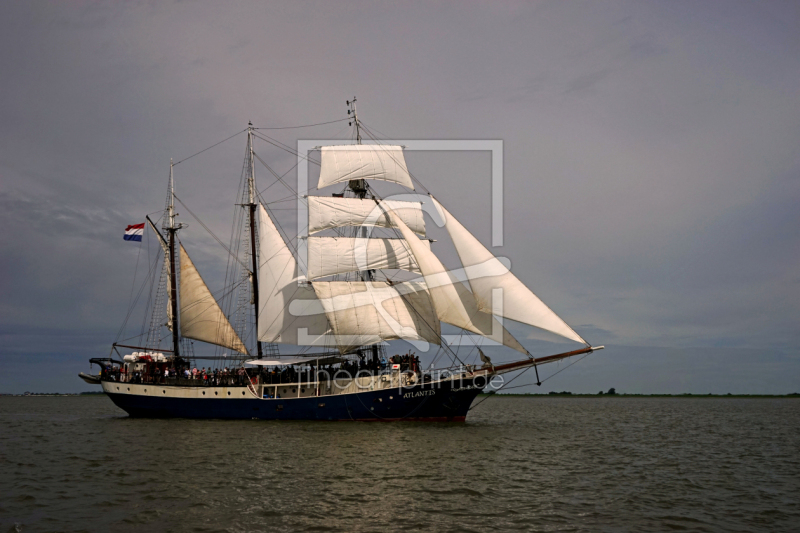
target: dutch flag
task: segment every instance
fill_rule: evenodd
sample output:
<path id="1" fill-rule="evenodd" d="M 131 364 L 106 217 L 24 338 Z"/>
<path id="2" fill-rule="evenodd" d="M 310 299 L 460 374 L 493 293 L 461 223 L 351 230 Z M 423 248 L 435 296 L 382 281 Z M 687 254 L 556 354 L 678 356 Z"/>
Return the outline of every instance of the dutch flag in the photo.
<path id="1" fill-rule="evenodd" d="M 145 223 L 140 224 L 132 225 L 127 226 L 124 236 L 124 240 L 129 241 L 142 241 L 142 237 L 144 229 Z"/>

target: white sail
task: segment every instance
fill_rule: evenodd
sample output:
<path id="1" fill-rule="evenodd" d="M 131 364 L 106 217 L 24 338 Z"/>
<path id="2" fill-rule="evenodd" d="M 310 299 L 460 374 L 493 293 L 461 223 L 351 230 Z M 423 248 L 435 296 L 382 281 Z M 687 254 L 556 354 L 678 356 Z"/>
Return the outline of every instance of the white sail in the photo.
<path id="1" fill-rule="evenodd" d="M 170 287 L 171 269 L 168 244 L 161 234 L 147 216 L 148 224 L 156 235 L 164 253 L 164 262 L 167 273 L 167 287 Z M 167 327 L 171 332 L 173 324 L 172 300 L 169 296 L 167 299 Z"/>
<path id="2" fill-rule="evenodd" d="M 503 308 L 501 316 L 552 332 L 571 340 L 588 345 L 572 328 L 557 315 L 517 278 L 435 199 L 431 197 L 435 206 L 444 219 L 446 227 L 468 276 L 470 286 L 481 311 L 488 313 L 493 312 L 492 303 L 492 289 L 503 289 Z M 478 270 L 491 273 L 488 275 L 475 275 Z"/>
<path id="3" fill-rule="evenodd" d="M 440 324 L 424 284 L 420 282 L 389 283 L 385 282 L 340 282 L 314 282 L 313 286 L 331 325 L 337 345 L 342 353 L 348 353 L 359 346 L 377 343 L 385 340 L 402 339 L 414 341 L 425 341 L 438 345 L 440 341 Z"/>
<path id="4" fill-rule="evenodd" d="M 409 189 L 415 189 L 407 169 L 401 146 L 367 145 L 344 145 L 342 146 L 325 146 L 321 148 L 321 166 L 318 190 L 337 183 L 360 179 L 367 179 L 387 181 L 397 183 Z"/>
<path id="5" fill-rule="evenodd" d="M 259 268 L 258 273 L 259 285 L 258 335 L 260 341 L 290 344 L 301 344 L 300 336 L 307 335 L 317 338 L 326 334 L 329 328 L 327 319 L 312 288 L 297 283 L 297 262 L 264 208 L 260 204 L 258 218 L 259 256 Z"/>
<path id="6" fill-rule="evenodd" d="M 247 350 L 227 319 L 188 255 L 185 249 L 181 243 L 180 248 L 180 330 L 182 336 L 228 348 L 240 353 L 248 354 Z"/>
<path id="7" fill-rule="evenodd" d="M 308 200 L 309 220 L 308 235 L 327 229 L 348 226 L 360 226 L 364 225 L 386 227 L 392 227 L 391 222 L 380 209 L 374 200 L 369 199 L 309 196 Z M 413 231 L 421 235 L 425 236 L 425 223 L 421 206 L 421 202 L 411 202 L 386 200 L 381 202 L 381 206 L 387 210 L 391 210 Z"/>
<path id="8" fill-rule="evenodd" d="M 399 269 L 418 273 L 420 272 L 410 252 L 402 239 L 334 237 L 308 237 L 308 279 L 314 279 L 335 274 L 373 269 Z M 428 240 L 421 241 L 415 237 L 422 246 L 431 247 Z"/>
<path id="9" fill-rule="evenodd" d="M 415 259 L 423 275 L 439 320 L 478 334 L 525 354 L 529 353 L 492 315 L 480 311 L 474 297 L 464 284 L 445 268 L 438 258 L 428 247 L 420 246 L 421 242 L 399 218 L 390 213 L 412 251 Z"/>

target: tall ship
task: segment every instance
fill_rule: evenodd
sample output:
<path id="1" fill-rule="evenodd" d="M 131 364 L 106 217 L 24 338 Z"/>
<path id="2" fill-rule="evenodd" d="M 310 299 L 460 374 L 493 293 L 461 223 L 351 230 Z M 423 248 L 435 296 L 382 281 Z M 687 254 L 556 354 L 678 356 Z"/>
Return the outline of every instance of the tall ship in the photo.
<path id="1" fill-rule="evenodd" d="M 246 130 L 247 142 L 230 242 L 226 245 L 176 195 L 173 162 L 170 167 L 166 205 L 161 220 L 129 226 L 125 240 L 141 241 L 143 232 L 158 243 L 159 257 L 151 263 L 125 321 L 137 303 L 147 309 L 139 335 L 114 341 L 109 356 L 89 360 L 100 367 L 99 374 L 79 374 L 84 381 L 101 386 L 113 403 L 133 417 L 292 420 L 420 421 L 464 421 L 478 394 L 495 392 L 529 369 L 540 385 L 539 367 L 604 348 L 590 345 L 546 305 L 446 209 L 407 168 L 403 146 L 383 143 L 358 119 L 355 99 L 347 102 L 351 142 L 317 147 L 318 159 L 297 152 L 250 124 Z M 224 289 L 213 293 L 200 273 L 180 238 L 189 225 L 176 222 L 176 201 L 228 252 Z M 254 146 L 259 139 L 319 167 L 318 196 L 296 190 L 259 155 Z M 577 343 L 574 350 L 535 358 L 503 325 L 504 319 L 543 330 Z M 445 268 L 425 230 L 430 221 L 445 229 L 462 264 L 456 269 Z M 279 184 L 289 196 L 269 203 L 256 186 L 256 162 L 260 162 L 271 174 L 269 189 Z M 304 214 L 295 232 L 285 231 L 275 206 L 298 201 Z M 509 362 L 495 363 L 483 352 L 488 345 L 517 355 Z M 392 186 L 400 194 L 379 194 L 376 185 Z M 442 334 L 443 322 L 459 334 Z"/>

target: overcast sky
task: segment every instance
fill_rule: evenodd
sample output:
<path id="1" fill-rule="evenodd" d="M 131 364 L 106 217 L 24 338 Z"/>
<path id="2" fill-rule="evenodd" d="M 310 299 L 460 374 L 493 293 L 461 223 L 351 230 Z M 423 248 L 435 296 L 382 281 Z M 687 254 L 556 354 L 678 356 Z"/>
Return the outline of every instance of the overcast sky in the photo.
<path id="1" fill-rule="evenodd" d="M 89 390 L 75 375 L 88 369 L 88 357 L 106 356 L 127 311 L 138 247 L 121 239 L 124 228 L 162 210 L 170 157 L 180 160 L 247 127 L 284 127 L 345 118 L 345 100 L 358 96 L 359 116 L 374 130 L 394 139 L 501 139 L 504 144 L 504 246 L 492 250 L 511 259 L 513 271 L 590 342 L 608 347 L 548 381 L 541 389 L 592 392 L 613 387 L 626 392 L 786 393 L 800 390 L 800 4 L 794 2 L 210 2 L 25 2 L 0 3 L 0 251 L 0 392 Z M 486 244 L 490 245 L 489 153 L 408 153 L 409 168 Z M 219 235 L 229 235 L 246 139 L 241 136 L 176 167 L 178 193 Z M 193 256 L 212 288 L 221 286 L 226 256 L 195 223 L 181 237 L 199 249 Z M 349 136 L 339 123 L 308 130 L 279 130 L 270 134 L 292 146 L 299 140 Z M 280 173 L 295 164 L 290 155 L 263 144 L 258 151 Z M 512 328 L 524 343 L 530 328 Z M 260 189 L 272 183 L 260 168 Z"/>

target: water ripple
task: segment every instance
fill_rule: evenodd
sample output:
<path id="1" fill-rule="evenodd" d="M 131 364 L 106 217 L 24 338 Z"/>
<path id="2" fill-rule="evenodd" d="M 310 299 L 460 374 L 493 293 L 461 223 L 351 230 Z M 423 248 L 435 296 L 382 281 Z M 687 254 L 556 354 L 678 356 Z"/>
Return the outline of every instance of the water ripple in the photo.
<path id="1" fill-rule="evenodd" d="M 467 424 L 385 424 L 163 420 L 138 420 L 125 417 L 105 397 L 75 398 L 0 398 L 0 531 L 189 531 L 572 531 L 799 531 L 800 526 L 800 401 L 788 399 L 491 398 L 472 413 Z"/>

